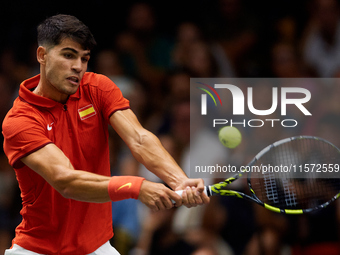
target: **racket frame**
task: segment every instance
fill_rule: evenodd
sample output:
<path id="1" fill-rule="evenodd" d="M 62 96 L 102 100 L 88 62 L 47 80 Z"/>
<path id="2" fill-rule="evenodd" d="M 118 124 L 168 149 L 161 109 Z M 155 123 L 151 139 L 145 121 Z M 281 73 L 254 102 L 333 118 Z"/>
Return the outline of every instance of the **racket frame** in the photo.
<path id="1" fill-rule="evenodd" d="M 340 197 L 340 191 L 326 202 L 319 205 L 315 207 L 306 209 L 281 209 L 263 202 L 258 198 L 253 189 L 251 183 L 251 172 L 246 173 L 246 168 L 244 167 L 240 172 L 225 180 L 221 182 L 211 185 L 206 186 L 206 192 L 208 196 L 217 196 L 215 195 L 224 196 L 232 196 L 252 201 L 260 205 L 269 210 L 277 213 L 288 214 L 300 214 L 313 212 L 326 207 L 334 201 Z M 278 141 L 266 147 L 259 152 L 246 166 L 251 166 L 255 164 L 262 156 L 272 149 L 280 145 L 299 139 L 311 139 L 320 140 L 330 145 L 340 152 L 340 151 L 335 145 L 324 139 L 314 136 L 296 136 L 294 137 L 286 138 Z M 242 177 L 244 174 L 248 174 L 247 179 L 247 183 L 251 194 L 249 195 L 239 191 L 225 189 L 229 184 Z"/>

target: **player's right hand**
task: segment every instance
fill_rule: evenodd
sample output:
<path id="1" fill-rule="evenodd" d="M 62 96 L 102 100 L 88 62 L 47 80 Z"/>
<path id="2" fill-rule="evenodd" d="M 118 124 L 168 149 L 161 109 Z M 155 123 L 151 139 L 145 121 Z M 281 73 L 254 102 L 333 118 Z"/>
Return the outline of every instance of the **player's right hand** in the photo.
<path id="1" fill-rule="evenodd" d="M 181 206 L 182 204 L 182 199 L 180 195 L 168 188 L 164 185 L 160 183 L 156 183 L 145 180 L 144 180 L 141 186 L 141 187 L 138 199 L 147 206 L 153 211 L 157 211 L 161 210 L 170 209 L 174 207 L 172 200 L 176 202 L 176 207 Z"/>

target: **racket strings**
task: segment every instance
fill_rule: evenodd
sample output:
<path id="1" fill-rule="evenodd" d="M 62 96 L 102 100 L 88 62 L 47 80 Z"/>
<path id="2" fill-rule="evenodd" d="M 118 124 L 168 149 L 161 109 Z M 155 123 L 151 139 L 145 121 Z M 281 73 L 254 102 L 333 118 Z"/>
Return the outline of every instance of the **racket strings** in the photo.
<path id="1" fill-rule="evenodd" d="M 272 147 L 269 151 L 262 155 L 255 163 L 263 171 L 252 172 L 250 182 L 252 188 L 257 197 L 265 203 L 283 209 L 303 209 L 312 208 L 327 202 L 340 192 L 340 185 L 339 178 L 334 178 L 335 176 L 331 169 L 336 165 L 339 166 L 340 162 L 338 149 L 330 144 L 321 140 L 309 138 L 293 140 L 287 143 L 283 143 Z M 267 167 L 265 172 L 263 166 Z"/>
<path id="2" fill-rule="evenodd" d="M 282 179 L 282 183 L 284 188 L 285 201 L 287 206 L 291 207 L 295 207 L 297 204 L 297 199 L 296 194 L 297 194 L 293 185 L 286 179 Z"/>
<path id="3" fill-rule="evenodd" d="M 264 177 L 264 184 L 265 190 L 267 197 L 267 199 L 273 202 L 273 203 L 277 203 L 279 198 L 278 195 L 276 183 L 274 178 L 274 174 L 272 173 Z"/>

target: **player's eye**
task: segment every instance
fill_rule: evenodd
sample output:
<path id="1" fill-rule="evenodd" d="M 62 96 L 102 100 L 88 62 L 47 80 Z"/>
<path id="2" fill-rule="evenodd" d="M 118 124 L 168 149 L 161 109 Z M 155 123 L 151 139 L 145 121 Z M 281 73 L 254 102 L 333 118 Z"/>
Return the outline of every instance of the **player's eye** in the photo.
<path id="1" fill-rule="evenodd" d="M 73 58 L 73 54 L 69 53 L 65 53 L 63 54 L 65 58 L 69 59 Z"/>
<path id="2" fill-rule="evenodd" d="M 81 59 L 83 63 L 87 63 L 89 60 L 89 58 L 85 57 L 84 57 Z"/>

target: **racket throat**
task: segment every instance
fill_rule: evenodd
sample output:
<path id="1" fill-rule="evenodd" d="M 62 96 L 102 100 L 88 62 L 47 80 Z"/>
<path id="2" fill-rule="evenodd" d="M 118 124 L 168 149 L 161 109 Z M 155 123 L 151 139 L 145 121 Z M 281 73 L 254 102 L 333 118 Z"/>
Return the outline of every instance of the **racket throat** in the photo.
<path id="1" fill-rule="evenodd" d="M 204 193 L 208 194 L 207 195 L 208 197 L 209 195 L 209 197 L 213 195 L 213 192 L 211 191 L 211 187 L 212 186 L 208 185 L 204 187 Z"/>

